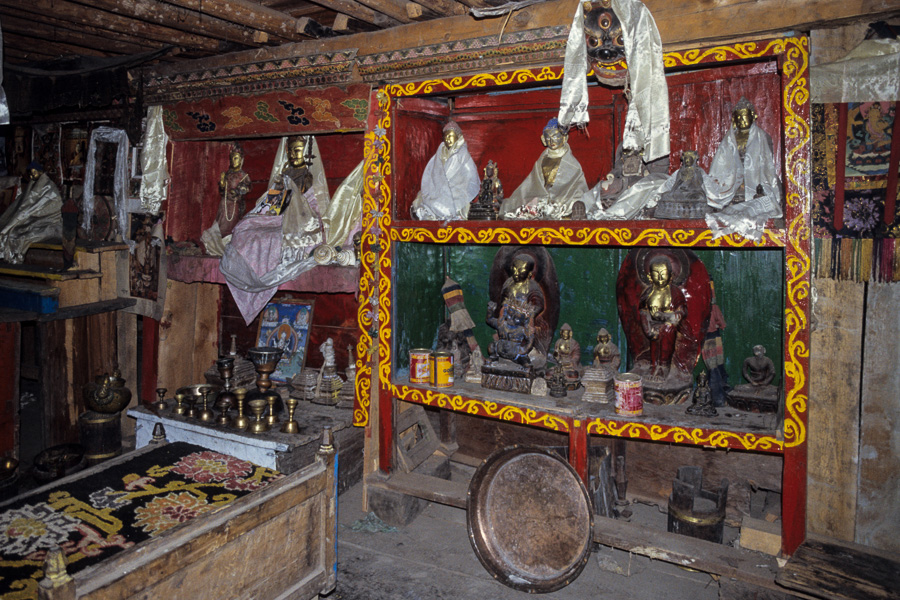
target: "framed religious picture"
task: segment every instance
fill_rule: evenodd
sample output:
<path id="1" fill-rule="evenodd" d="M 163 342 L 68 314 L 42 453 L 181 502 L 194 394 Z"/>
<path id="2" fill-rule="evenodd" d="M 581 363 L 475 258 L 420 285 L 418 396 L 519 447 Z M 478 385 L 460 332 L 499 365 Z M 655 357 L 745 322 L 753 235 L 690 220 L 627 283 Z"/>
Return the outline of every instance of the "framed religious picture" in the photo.
<path id="1" fill-rule="evenodd" d="M 156 301 L 159 294 L 159 281 L 162 240 L 153 235 L 155 227 L 163 218 L 163 212 L 158 215 L 139 213 L 130 213 L 129 232 L 129 237 L 135 244 L 134 251 L 129 254 L 130 265 L 129 272 L 129 293 L 133 297 Z"/>
<path id="2" fill-rule="evenodd" d="M 63 164 L 65 175 L 65 179 L 69 181 L 84 181 L 84 171 L 87 160 L 88 136 L 88 132 L 85 127 L 67 126 L 63 126 Z"/>
<path id="3" fill-rule="evenodd" d="M 261 313 L 256 345 L 282 348 L 284 352 L 275 370 L 270 376 L 273 381 L 288 382 L 295 374 L 299 374 L 304 368 L 313 313 L 314 300 L 283 299 L 269 303 Z"/>

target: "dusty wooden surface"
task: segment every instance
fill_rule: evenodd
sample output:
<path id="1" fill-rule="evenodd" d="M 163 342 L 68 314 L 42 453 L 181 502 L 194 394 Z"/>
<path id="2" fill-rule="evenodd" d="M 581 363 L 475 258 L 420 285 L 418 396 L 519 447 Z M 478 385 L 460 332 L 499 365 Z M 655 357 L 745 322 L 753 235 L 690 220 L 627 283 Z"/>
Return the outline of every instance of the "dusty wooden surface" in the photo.
<path id="1" fill-rule="evenodd" d="M 204 372 L 212 366 L 218 355 L 218 310 L 219 286 L 212 284 L 186 284 L 170 280 L 168 284 L 164 312 L 160 327 L 160 337 L 157 385 L 172 391 L 182 386 L 205 382 Z"/>
<path id="2" fill-rule="evenodd" d="M 874 552 L 864 547 L 827 538 L 813 537 L 804 542 L 777 575 L 776 582 L 790 589 L 811 594 L 817 597 L 833 600 L 858 600 L 895 599 L 900 589 L 900 562 L 896 561 L 897 556 Z"/>
<path id="3" fill-rule="evenodd" d="M 900 374 L 897 368 L 900 333 L 900 321 L 897 317 L 897 307 L 900 302 L 900 284 L 868 284 L 865 342 L 862 381 L 862 409 L 860 415 L 859 478 L 855 542 L 875 548 L 900 553 L 900 455 L 897 450 L 900 446 Z"/>
<path id="4" fill-rule="evenodd" d="M 859 426 L 859 396 L 861 373 L 863 315 L 865 287 L 863 283 L 818 279 L 815 283 L 818 294 L 815 310 L 816 325 L 811 335 L 810 372 L 816 374 L 810 381 L 810 397 L 808 439 L 808 479 L 807 526 L 809 531 L 853 542 L 857 497 Z"/>

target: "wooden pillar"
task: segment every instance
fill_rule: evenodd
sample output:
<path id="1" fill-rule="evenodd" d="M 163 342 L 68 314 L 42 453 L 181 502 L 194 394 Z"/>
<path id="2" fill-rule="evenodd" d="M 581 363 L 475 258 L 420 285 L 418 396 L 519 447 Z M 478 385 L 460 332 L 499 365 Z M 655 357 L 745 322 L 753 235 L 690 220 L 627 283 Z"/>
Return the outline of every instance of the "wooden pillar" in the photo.
<path id="1" fill-rule="evenodd" d="M 7 366 L 0 371 L 0 455 L 18 457 L 18 420 L 19 400 L 20 348 L 21 326 L 17 321 L 8 323 L 0 323 L 0 363 Z"/>
<path id="2" fill-rule="evenodd" d="M 142 317 L 142 360 L 141 369 L 140 402 L 149 404 L 155 401 L 156 397 L 155 391 L 158 373 L 158 366 L 159 336 L 160 322 L 148 317 Z"/>

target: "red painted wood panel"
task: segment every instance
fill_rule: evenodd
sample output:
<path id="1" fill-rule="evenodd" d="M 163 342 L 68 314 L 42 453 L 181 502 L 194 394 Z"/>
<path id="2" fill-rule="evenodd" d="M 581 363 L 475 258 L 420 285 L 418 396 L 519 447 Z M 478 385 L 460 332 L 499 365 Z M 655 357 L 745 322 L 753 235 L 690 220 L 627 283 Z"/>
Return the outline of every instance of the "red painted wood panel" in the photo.
<path id="1" fill-rule="evenodd" d="M 6 365 L 0 372 L 0 456 L 14 456 L 17 450 L 16 437 L 18 407 L 19 401 L 18 396 L 20 323 L 0 323 L 0 364 Z"/>
<path id="2" fill-rule="evenodd" d="M 167 214 L 166 235 L 177 241 L 189 240 L 199 243 L 201 233 L 213 224 L 220 203 L 219 176 L 229 167 L 229 156 L 234 141 L 185 141 L 173 143 L 170 152 L 170 172 L 171 182 L 168 199 L 164 205 Z M 363 159 L 363 133 L 349 133 L 321 135 L 316 138 L 325 168 L 330 192 L 334 191 Z M 246 197 L 245 212 L 252 209 L 256 201 L 266 190 L 280 138 L 238 139 L 245 153 L 243 169 L 251 177 L 252 185 Z"/>

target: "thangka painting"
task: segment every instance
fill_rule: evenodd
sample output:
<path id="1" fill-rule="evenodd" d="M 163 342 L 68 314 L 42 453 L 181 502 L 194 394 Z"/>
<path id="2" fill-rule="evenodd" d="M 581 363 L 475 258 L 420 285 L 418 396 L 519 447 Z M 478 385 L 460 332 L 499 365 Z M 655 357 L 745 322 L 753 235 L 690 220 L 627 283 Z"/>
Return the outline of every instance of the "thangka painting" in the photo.
<path id="1" fill-rule="evenodd" d="M 130 213 L 130 238 L 134 243 L 134 248 L 130 255 L 129 284 L 130 296 L 155 301 L 159 298 L 161 249 L 163 245 L 157 226 L 163 218 L 162 214 L 158 215 L 139 213 Z"/>
<path id="2" fill-rule="evenodd" d="M 305 365 L 314 304 L 314 300 L 301 300 L 286 299 L 268 303 L 261 315 L 256 345 L 282 348 L 283 352 L 282 357 L 275 370 L 270 376 L 272 381 L 287 382 L 295 375 L 300 373 Z"/>

